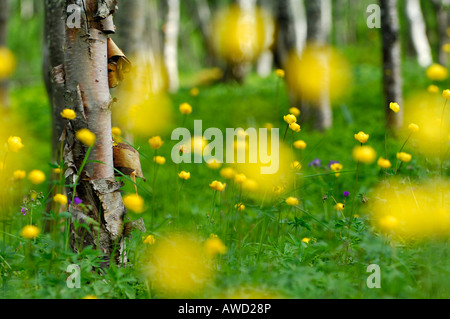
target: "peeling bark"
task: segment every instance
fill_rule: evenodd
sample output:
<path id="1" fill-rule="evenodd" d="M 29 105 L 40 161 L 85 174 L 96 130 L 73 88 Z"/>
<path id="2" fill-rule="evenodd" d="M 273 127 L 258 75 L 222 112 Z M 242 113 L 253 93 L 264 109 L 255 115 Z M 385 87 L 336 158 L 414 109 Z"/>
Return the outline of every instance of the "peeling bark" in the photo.
<path id="1" fill-rule="evenodd" d="M 104 30 L 102 21 L 106 11 L 104 5 L 108 4 L 108 9 L 113 12 L 109 5 L 113 5 L 115 1 L 103 1 L 85 0 L 86 11 L 81 15 L 88 18 L 80 29 L 66 27 L 66 34 L 64 58 L 65 74 L 65 106 L 74 109 L 77 114 L 77 118 L 71 121 L 67 128 L 64 151 L 64 160 L 67 167 L 65 174 L 67 184 L 72 185 L 79 181 L 75 191 L 73 187 L 68 190 L 69 197 L 78 196 L 90 210 L 82 211 L 75 205 L 71 206 L 72 215 L 71 238 L 72 247 L 77 250 L 91 244 L 106 254 L 105 264 L 109 263 L 109 258 L 114 257 L 117 263 L 120 259 L 120 247 L 123 247 L 123 225 L 125 210 L 120 191 L 122 183 L 116 181 L 114 176 L 112 134 L 111 129 L 111 98 L 109 90 L 107 48 L 107 34 Z M 75 137 L 75 133 L 82 128 L 87 128 L 95 134 L 97 139 L 84 170 L 79 171 L 87 152 L 87 147 L 81 144 Z M 91 231 L 87 232 L 84 228 L 76 228 L 77 223 L 88 223 Z M 73 4 L 72 0 L 67 0 L 66 5 Z"/>
<path id="2" fill-rule="evenodd" d="M 389 128 L 401 128 L 403 121 L 403 107 L 397 114 L 393 115 L 389 107 L 391 102 L 396 102 L 403 106 L 402 82 L 401 65 L 401 47 L 399 35 L 399 30 L 400 28 L 398 15 L 397 0 L 380 0 L 382 29 L 381 27 L 383 50 L 383 81 L 385 100 L 386 123 Z"/>

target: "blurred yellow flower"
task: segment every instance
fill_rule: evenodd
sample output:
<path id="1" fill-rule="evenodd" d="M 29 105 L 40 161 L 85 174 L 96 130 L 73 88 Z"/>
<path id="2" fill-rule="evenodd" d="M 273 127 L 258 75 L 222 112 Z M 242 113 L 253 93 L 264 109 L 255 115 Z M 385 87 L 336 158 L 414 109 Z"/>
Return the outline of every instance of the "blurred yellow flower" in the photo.
<path id="1" fill-rule="evenodd" d="M 345 206 L 343 203 L 337 203 L 334 207 L 334 208 L 336 211 L 340 211 L 344 210 Z"/>
<path id="2" fill-rule="evenodd" d="M 223 178 L 228 179 L 233 179 L 236 175 L 237 173 L 235 169 L 231 167 L 225 167 L 220 170 L 220 174 Z"/>
<path id="3" fill-rule="evenodd" d="M 215 170 L 219 169 L 222 165 L 222 163 L 218 160 L 214 158 L 213 158 L 209 160 L 208 160 L 206 164 L 207 164 L 208 168 Z"/>
<path id="4" fill-rule="evenodd" d="M 182 171 L 178 174 L 178 175 L 180 179 L 186 180 L 190 179 L 191 175 L 190 172 Z"/>
<path id="5" fill-rule="evenodd" d="M 240 184 L 244 183 L 247 179 L 247 177 L 243 174 L 237 174 L 234 179 L 235 181 L 235 183 Z"/>
<path id="6" fill-rule="evenodd" d="M 300 116 L 301 112 L 298 108 L 294 107 L 292 107 L 289 109 L 289 113 L 292 114 L 298 118 Z"/>
<path id="7" fill-rule="evenodd" d="M 220 192 L 224 191 L 226 187 L 226 183 L 222 183 L 216 180 L 209 184 L 209 186 L 210 188 L 216 191 Z"/>
<path id="8" fill-rule="evenodd" d="M 55 168 L 51 171 L 53 171 L 53 173 L 57 175 L 61 173 L 62 169 L 60 168 Z"/>
<path id="9" fill-rule="evenodd" d="M 143 243 L 149 245 L 154 245 L 156 241 L 155 237 L 153 236 L 155 235 L 149 235 L 145 237 L 143 237 Z"/>
<path id="10" fill-rule="evenodd" d="M 244 204 L 240 203 L 238 204 L 236 204 L 235 207 L 238 211 L 244 211 L 246 207 L 245 206 Z"/>
<path id="11" fill-rule="evenodd" d="M 285 200 L 286 204 L 288 204 L 290 206 L 295 206 L 299 204 L 299 200 L 295 197 L 289 197 Z"/>
<path id="12" fill-rule="evenodd" d="M 35 239 L 40 233 L 40 232 L 39 228 L 33 225 L 27 225 L 21 230 L 20 235 L 26 239 Z"/>
<path id="13" fill-rule="evenodd" d="M 368 146 L 358 146 L 353 149 L 353 156 L 354 160 L 355 160 L 362 163 L 369 164 L 374 162 L 376 158 L 376 152 L 372 147 Z"/>
<path id="14" fill-rule="evenodd" d="M 300 132 L 301 130 L 301 129 L 300 125 L 296 123 L 291 123 L 293 124 L 289 124 L 289 128 L 293 131 L 296 132 Z"/>
<path id="15" fill-rule="evenodd" d="M 67 196 L 66 196 L 62 194 L 57 194 L 53 197 L 53 201 L 63 206 L 67 204 L 68 202 Z"/>
<path id="16" fill-rule="evenodd" d="M 153 161 L 159 165 L 164 165 L 166 161 L 166 158 L 162 156 L 155 156 L 153 159 Z"/>
<path id="17" fill-rule="evenodd" d="M 190 91 L 190 95 L 194 97 L 198 96 L 200 92 L 198 88 L 196 87 L 192 88 Z"/>
<path id="18" fill-rule="evenodd" d="M 253 192 L 257 190 L 258 190 L 259 186 L 258 182 L 254 180 L 250 179 L 247 178 L 243 183 L 242 186 L 243 189 L 249 191 Z"/>
<path id="19" fill-rule="evenodd" d="M 307 244 L 310 242 L 310 238 L 303 238 L 302 241 L 303 242 Z"/>
<path id="20" fill-rule="evenodd" d="M 427 89 L 429 93 L 435 94 L 439 92 L 439 87 L 437 85 L 431 84 L 433 85 L 429 85 Z"/>
<path id="21" fill-rule="evenodd" d="M 264 124 L 264 128 L 266 128 L 268 130 L 270 130 L 274 128 L 274 125 L 271 123 L 266 123 Z"/>
<path id="22" fill-rule="evenodd" d="M 89 147 L 92 147 L 95 143 L 96 139 L 96 135 L 93 133 L 88 129 L 82 129 L 76 132 L 76 138 L 85 145 Z"/>
<path id="23" fill-rule="evenodd" d="M 443 91 L 443 97 L 448 100 L 450 99 L 450 89 L 447 89 Z"/>
<path id="24" fill-rule="evenodd" d="M 5 47 L 0 47 L 0 80 L 2 80 L 10 77 L 13 73 L 16 67 L 17 63 L 16 59 L 14 55 L 11 50 Z"/>
<path id="25" fill-rule="evenodd" d="M 292 124 L 297 122 L 297 120 L 296 116 L 292 114 L 289 114 L 283 117 L 284 121 L 288 124 Z"/>
<path id="26" fill-rule="evenodd" d="M 156 243 L 147 263 L 144 264 L 144 270 L 151 281 L 156 291 L 168 297 L 175 297 L 194 296 L 202 291 L 208 282 L 212 279 L 213 273 L 212 269 L 209 265 L 205 247 L 199 240 L 187 234 L 173 234 Z"/>
<path id="27" fill-rule="evenodd" d="M 223 255 L 226 253 L 227 249 L 226 247 L 221 240 L 217 237 L 211 237 L 206 240 L 205 245 L 206 254 L 211 257 L 213 257 L 219 254 Z"/>
<path id="28" fill-rule="evenodd" d="M 334 163 L 330 165 L 330 169 L 337 174 L 334 175 L 337 177 L 341 176 L 340 175 L 340 171 L 343 169 L 343 165 L 339 163 Z"/>
<path id="29" fill-rule="evenodd" d="M 45 173 L 40 170 L 33 170 L 28 174 L 28 178 L 33 184 L 38 185 L 43 183 L 46 179 Z"/>
<path id="30" fill-rule="evenodd" d="M 276 68 L 275 73 L 278 77 L 283 78 L 285 77 L 285 71 L 282 69 L 277 69 Z"/>
<path id="31" fill-rule="evenodd" d="M 144 212 L 144 199 L 140 196 L 136 194 L 134 194 L 124 195 L 123 200 L 124 206 L 129 210 L 135 213 L 139 214 Z"/>
<path id="32" fill-rule="evenodd" d="M 26 172 L 22 170 L 17 170 L 13 172 L 13 176 L 14 180 L 21 180 L 26 178 Z"/>
<path id="33" fill-rule="evenodd" d="M 448 72 L 447 68 L 439 64 L 435 63 L 433 64 L 427 68 L 426 72 L 426 76 L 431 80 L 436 81 L 442 81 L 446 80 L 448 76 Z"/>
<path id="34" fill-rule="evenodd" d="M 366 143 L 367 142 L 369 138 L 369 134 L 365 134 L 364 132 L 360 131 L 360 132 L 354 135 L 355 139 L 361 143 L 362 144 Z"/>
<path id="35" fill-rule="evenodd" d="M 112 127 L 112 130 L 111 131 L 113 136 L 116 137 L 120 137 L 122 134 L 122 130 L 118 127 Z"/>
<path id="36" fill-rule="evenodd" d="M 192 113 L 193 109 L 191 105 L 187 103 L 182 103 L 179 108 L 180 113 L 186 115 L 188 115 Z"/>
<path id="37" fill-rule="evenodd" d="M 70 109 L 65 109 L 59 114 L 64 118 L 70 120 L 72 120 L 76 118 L 76 112 L 74 110 Z"/>
<path id="38" fill-rule="evenodd" d="M 419 127 L 417 124 L 412 123 L 408 125 L 408 129 L 411 133 L 415 133 L 419 131 L 420 128 Z"/>
<path id="39" fill-rule="evenodd" d="M 300 170 L 302 167 L 301 163 L 299 161 L 295 161 L 291 163 L 291 168 L 294 170 Z"/>
<path id="40" fill-rule="evenodd" d="M 400 107 L 398 103 L 394 102 L 391 102 L 390 104 L 390 108 L 393 112 L 398 113 L 400 111 Z"/>
<path id="41" fill-rule="evenodd" d="M 450 53 L 450 43 L 447 43 L 443 45 L 443 51 L 447 53 Z"/>
<path id="42" fill-rule="evenodd" d="M 99 298 L 93 295 L 88 295 L 84 297 L 83 298 L 83 299 L 88 300 L 96 300 Z"/>
<path id="43" fill-rule="evenodd" d="M 387 169 L 391 167 L 392 166 L 391 162 L 387 159 L 385 159 L 381 157 L 380 157 L 377 162 L 377 165 L 382 168 L 385 169 Z"/>
<path id="44" fill-rule="evenodd" d="M 380 219 L 379 223 L 381 227 L 387 229 L 387 230 L 394 229 L 397 225 L 398 227 L 399 222 L 397 218 L 393 216 L 385 216 Z"/>
<path id="45" fill-rule="evenodd" d="M 151 138 L 150 138 L 148 142 L 151 147 L 155 150 L 159 149 L 164 143 L 161 138 L 160 136 L 155 136 Z"/>
<path id="46" fill-rule="evenodd" d="M 293 145 L 296 149 L 302 150 L 306 148 L 307 147 L 307 143 L 304 141 L 302 140 L 298 140 L 294 142 Z"/>
<path id="47" fill-rule="evenodd" d="M 8 139 L 8 147 L 10 151 L 14 152 L 18 152 L 25 146 L 22 144 L 22 140 L 20 137 L 14 136 L 10 136 Z"/>
<path id="48" fill-rule="evenodd" d="M 404 152 L 398 152 L 396 156 L 398 160 L 403 161 L 401 162 L 407 163 L 411 161 L 412 157 L 412 155 Z"/>

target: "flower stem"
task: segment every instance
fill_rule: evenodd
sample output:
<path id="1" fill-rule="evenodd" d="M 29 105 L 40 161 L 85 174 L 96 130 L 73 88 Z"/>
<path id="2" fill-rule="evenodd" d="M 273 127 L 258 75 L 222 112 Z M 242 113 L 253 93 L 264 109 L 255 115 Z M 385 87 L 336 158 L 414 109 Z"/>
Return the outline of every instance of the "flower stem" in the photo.
<path id="1" fill-rule="evenodd" d="M 445 158 L 442 153 L 442 145 L 443 143 L 442 138 L 444 119 L 445 111 L 447 103 L 448 100 L 446 98 L 442 112 L 441 118 L 440 131 L 440 138 L 439 142 L 440 148 L 440 171 L 441 179 L 443 176 L 443 163 Z"/>

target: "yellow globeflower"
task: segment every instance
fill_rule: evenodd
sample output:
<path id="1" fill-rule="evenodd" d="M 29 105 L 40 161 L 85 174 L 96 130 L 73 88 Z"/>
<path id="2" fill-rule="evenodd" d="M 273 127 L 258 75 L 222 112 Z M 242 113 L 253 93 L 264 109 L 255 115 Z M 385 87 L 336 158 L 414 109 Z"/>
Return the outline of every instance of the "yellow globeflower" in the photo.
<path id="1" fill-rule="evenodd" d="M 216 191 L 217 191 L 221 192 L 225 190 L 226 186 L 226 183 L 222 183 L 216 180 L 214 181 L 210 184 L 209 183 L 210 188 Z"/>
<path id="2" fill-rule="evenodd" d="M 118 127 L 112 127 L 111 131 L 113 136 L 118 137 L 120 137 L 122 134 L 122 130 Z"/>
<path id="3" fill-rule="evenodd" d="M 200 92 L 198 88 L 196 87 L 192 88 L 190 91 L 190 95 L 194 97 L 198 96 Z"/>
<path id="4" fill-rule="evenodd" d="M 38 227 L 31 225 L 27 225 L 21 230 L 20 235 L 26 239 L 35 239 L 40 233 L 40 231 Z"/>
<path id="5" fill-rule="evenodd" d="M 341 176 L 340 175 L 340 171 L 343 169 L 343 165 L 339 163 L 332 163 L 334 164 L 330 165 L 330 169 L 337 174 L 334 175 L 337 177 Z"/>
<path id="6" fill-rule="evenodd" d="M 295 161 L 291 163 L 291 168 L 295 170 L 299 170 L 303 167 L 302 166 L 299 161 Z"/>
<path id="7" fill-rule="evenodd" d="M 151 138 L 150 138 L 148 142 L 151 147 L 156 150 L 160 148 L 164 143 L 161 138 L 160 136 L 155 136 Z"/>
<path id="8" fill-rule="evenodd" d="M 246 207 L 245 206 L 244 204 L 240 203 L 238 204 L 236 204 L 235 207 L 238 211 L 244 211 Z"/>
<path id="9" fill-rule="evenodd" d="M 427 89 L 429 93 L 435 94 L 439 92 L 439 87 L 436 85 L 429 85 Z"/>
<path id="10" fill-rule="evenodd" d="M 292 114 L 287 114 L 289 115 L 284 116 L 284 121 L 288 124 L 292 124 L 297 122 L 297 120 L 296 116 Z"/>
<path id="11" fill-rule="evenodd" d="M 28 174 L 28 178 L 33 184 L 38 185 L 43 183 L 46 179 L 45 173 L 40 170 L 33 170 Z"/>
<path id="12" fill-rule="evenodd" d="M 357 161 L 363 163 L 369 164 L 374 162 L 376 158 L 376 152 L 372 147 L 368 146 L 358 146 L 353 149 L 353 158 Z"/>
<path id="13" fill-rule="evenodd" d="M 295 206 L 299 204 L 299 200 L 295 197 L 289 197 L 285 200 L 286 204 L 288 204 L 290 206 Z"/>
<path id="14" fill-rule="evenodd" d="M 299 109 L 295 107 L 291 107 L 289 110 L 289 113 L 295 115 L 293 116 L 299 117 L 301 113 L 301 111 Z"/>
<path id="15" fill-rule="evenodd" d="M 446 80 L 448 76 L 448 72 L 447 68 L 439 64 L 435 63 L 434 62 L 426 71 L 426 75 L 430 80 L 437 81 L 442 81 Z"/>
<path id="16" fill-rule="evenodd" d="M 377 165 L 382 168 L 384 169 L 388 169 L 392 166 L 391 162 L 387 159 L 385 159 L 381 157 L 380 157 L 377 162 Z"/>
<path id="17" fill-rule="evenodd" d="M 310 242 L 310 238 L 303 238 L 302 241 L 303 242 L 307 244 Z"/>
<path id="18" fill-rule="evenodd" d="M 153 161 L 159 165 L 164 165 L 166 161 L 166 158 L 162 156 L 155 156 L 153 159 Z"/>
<path id="19" fill-rule="evenodd" d="M 417 124 L 411 123 L 410 125 L 409 123 L 408 129 L 411 133 L 415 133 L 419 131 L 419 126 Z"/>
<path id="20" fill-rule="evenodd" d="M 403 162 L 407 163 L 411 161 L 412 157 L 412 155 L 404 152 L 399 152 L 401 153 L 397 153 L 397 159 Z"/>
<path id="21" fill-rule="evenodd" d="M 57 194 L 53 197 L 53 201 L 59 204 L 64 206 L 65 205 L 69 202 L 68 201 L 67 196 L 66 196 L 62 194 Z"/>
<path id="22" fill-rule="evenodd" d="M 393 112 L 398 113 L 400 111 L 400 107 L 398 103 L 394 102 L 391 102 L 390 104 L 390 108 Z"/>
<path id="23" fill-rule="evenodd" d="M 289 124 L 289 128 L 293 131 L 296 132 L 300 132 L 301 130 L 301 129 L 300 125 L 296 123 L 291 123 L 293 124 Z"/>
<path id="24" fill-rule="evenodd" d="M 448 100 L 450 99 L 450 89 L 447 89 L 443 91 L 443 97 Z"/>
<path id="25" fill-rule="evenodd" d="M 354 138 L 362 144 L 366 143 L 367 142 L 369 138 L 369 134 L 365 134 L 364 132 L 360 131 L 360 132 L 354 135 Z"/>
<path id="26" fill-rule="evenodd" d="M 8 149 L 13 152 L 18 152 L 25 146 L 22 144 L 22 140 L 20 137 L 14 136 L 10 136 L 8 139 Z"/>
<path id="27" fill-rule="evenodd" d="M 8 48 L 4 47 L 0 47 L 0 80 L 2 80 L 10 77 L 13 73 L 16 67 L 17 62 L 15 57 L 14 55 Z"/>
<path id="28" fill-rule="evenodd" d="M 180 179 L 186 180 L 190 179 L 191 175 L 190 176 L 190 172 L 181 171 L 178 175 Z"/>
<path id="29" fill-rule="evenodd" d="M 74 110 L 70 109 L 65 109 L 59 114 L 64 118 L 70 120 L 72 120 L 76 118 L 76 112 Z"/>
<path id="30" fill-rule="evenodd" d="M 247 179 L 247 177 L 243 174 L 237 174 L 235 177 L 235 181 L 237 184 L 241 184 L 245 182 Z"/>
<path id="31" fill-rule="evenodd" d="M 26 178 L 26 172 L 22 170 L 17 170 L 13 172 L 13 176 L 14 180 L 21 180 L 25 178 Z"/>
<path id="32" fill-rule="evenodd" d="M 125 207 L 129 210 L 135 213 L 139 214 L 144 212 L 144 199 L 140 196 L 136 194 L 130 194 L 125 196 L 124 195 L 123 202 Z"/>
<path id="33" fill-rule="evenodd" d="M 307 147 L 307 143 L 306 142 L 302 140 L 298 140 L 293 143 L 293 146 L 297 149 L 302 150 L 306 148 Z"/>
<path id="34" fill-rule="evenodd" d="M 96 135 L 93 133 L 88 129 L 82 129 L 76 132 L 76 138 L 85 145 L 89 147 L 92 147 L 95 143 L 96 139 Z"/>
<path id="35" fill-rule="evenodd" d="M 206 240 L 205 245 L 206 254 L 211 257 L 213 257 L 219 254 L 223 255 L 226 253 L 227 249 L 226 247 L 221 240 L 217 237 L 211 237 Z"/>
<path id="36" fill-rule="evenodd" d="M 222 165 L 222 163 L 218 160 L 213 158 L 213 159 L 208 160 L 206 164 L 207 164 L 208 168 L 215 170 L 219 169 Z"/>
<path id="37" fill-rule="evenodd" d="M 191 105 L 187 103 L 182 103 L 179 108 L 180 113 L 186 115 L 187 115 L 191 114 L 193 110 Z"/>
<path id="38" fill-rule="evenodd" d="M 334 207 L 335 210 L 340 211 L 344 210 L 345 206 L 343 203 L 337 203 Z"/>
<path id="39" fill-rule="evenodd" d="M 152 235 L 148 235 L 147 237 L 143 237 L 143 243 L 150 245 L 154 245 L 156 241 L 155 237 Z"/>
<path id="40" fill-rule="evenodd" d="M 225 167 L 220 170 L 220 174 L 223 178 L 228 179 L 233 179 L 236 175 L 236 170 L 234 168 L 230 167 Z"/>
<path id="41" fill-rule="evenodd" d="M 279 69 L 275 70 L 275 73 L 278 77 L 283 78 L 285 77 L 285 71 L 282 69 Z"/>

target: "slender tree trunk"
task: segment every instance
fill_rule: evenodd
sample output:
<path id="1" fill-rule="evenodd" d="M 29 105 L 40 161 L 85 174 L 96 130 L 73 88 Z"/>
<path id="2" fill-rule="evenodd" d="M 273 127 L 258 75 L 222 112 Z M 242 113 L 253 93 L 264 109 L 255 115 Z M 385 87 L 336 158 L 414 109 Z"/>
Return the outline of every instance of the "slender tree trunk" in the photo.
<path id="1" fill-rule="evenodd" d="M 115 0 L 85 0 L 81 18 L 87 17 L 87 21 L 83 21 L 80 29 L 66 27 L 65 56 L 65 106 L 74 109 L 77 114 L 77 118 L 68 124 L 65 136 L 64 158 L 67 169 L 65 175 L 67 179 L 66 183 L 70 185 L 78 184 L 76 190 L 72 186 L 68 191 L 69 197 L 76 196 L 80 198 L 86 206 L 92 208 L 88 211 L 84 211 L 76 205 L 71 205 L 72 220 L 78 222 L 71 225 L 71 246 L 76 250 L 89 245 L 96 247 L 104 253 L 107 259 L 104 264 L 108 264 L 110 258 L 115 258 L 118 262 L 123 242 L 123 225 L 125 210 L 120 191 L 122 184 L 116 181 L 114 174 L 111 123 L 110 97 L 108 77 L 107 42 L 108 33 L 104 28 L 105 23 L 111 20 L 115 7 Z M 86 166 L 81 172 L 80 169 L 87 154 L 88 149 L 75 138 L 75 133 L 84 127 L 96 134 L 96 141 Z M 77 223 L 87 223 L 92 232 L 76 227 Z M 66 6 L 73 4 L 73 0 L 66 0 Z"/>
<path id="2" fill-rule="evenodd" d="M 446 66 L 448 63 L 448 53 L 444 51 L 443 47 L 448 41 L 449 37 L 447 33 L 447 29 L 449 26 L 449 18 L 450 16 L 448 11 L 448 7 L 450 7 L 450 1 L 446 0 L 432 0 L 436 11 L 439 37 L 439 48 L 438 52 L 439 52 L 438 60 L 440 64 Z"/>
<path id="3" fill-rule="evenodd" d="M 165 28 L 165 32 L 164 55 L 165 63 L 168 74 L 169 80 L 169 91 L 174 92 L 178 91 L 179 87 L 178 60 L 178 40 L 180 24 L 180 0 L 167 0 L 167 16 Z"/>
<path id="4" fill-rule="evenodd" d="M 425 67 L 429 66 L 433 62 L 431 50 L 426 31 L 426 26 L 423 15 L 420 3 L 420 0 L 407 0 L 406 5 L 406 11 L 409 22 L 410 28 L 410 33 L 412 42 L 417 55 L 418 62 L 420 66 Z"/>
<path id="5" fill-rule="evenodd" d="M 215 66 L 217 62 L 212 39 L 211 24 L 212 14 L 207 0 L 195 0 L 195 13 L 198 23 L 200 30 L 202 34 L 205 45 L 206 57 L 206 65 L 212 67 L 210 66 Z"/>
<path id="6" fill-rule="evenodd" d="M 389 107 L 391 102 L 397 102 L 401 107 L 403 105 L 401 62 L 401 48 L 399 34 L 399 20 L 398 15 L 397 0 L 380 0 L 381 14 L 381 20 L 382 28 L 381 28 L 383 48 L 383 80 L 385 100 L 385 105 L 387 126 L 392 129 L 401 128 L 403 121 L 403 107 L 399 113 L 393 115 Z"/>
<path id="7" fill-rule="evenodd" d="M 307 36 L 308 42 L 318 46 L 325 46 L 328 42 L 330 37 L 332 16 L 331 13 L 331 0 L 319 0 L 317 1 L 307 1 L 307 12 L 308 29 Z M 332 114 L 331 103 L 329 95 L 329 83 L 323 83 L 323 88 L 318 101 L 316 102 L 302 103 L 302 111 L 304 111 L 305 119 L 313 122 L 316 130 L 324 130 L 330 128 L 332 125 Z M 325 74 L 324 78 L 326 82 L 328 77 Z"/>
<path id="8" fill-rule="evenodd" d="M 0 47 L 6 47 L 7 32 L 8 8 L 8 0 L 0 0 Z M 0 80 L 0 108 L 8 108 L 9 104 L 8 97 L 8 80 Z"/>
<path id="9" fill-rule="evenodd" d="M 262 77 L 266 77 L 270 75 L 273 67 L 274 55 L 273 51 L 271 47 L 273 44 L 275 32 L 275 26 L 272 15 L 267 15 L 264 24 L 266 29 L 265 38 L 264 48 L 257 62 L 256 70 L 258 74 Z M 264 9 L 264 13 L 269 12 L 273 12 L 274 10 L 272 2 L 269 0 L 260 0 L 259 6 Z"/>

